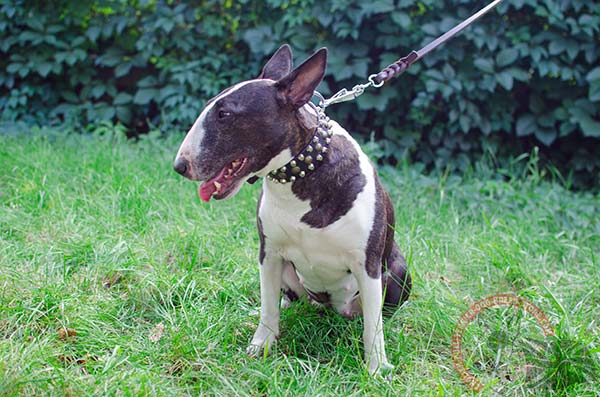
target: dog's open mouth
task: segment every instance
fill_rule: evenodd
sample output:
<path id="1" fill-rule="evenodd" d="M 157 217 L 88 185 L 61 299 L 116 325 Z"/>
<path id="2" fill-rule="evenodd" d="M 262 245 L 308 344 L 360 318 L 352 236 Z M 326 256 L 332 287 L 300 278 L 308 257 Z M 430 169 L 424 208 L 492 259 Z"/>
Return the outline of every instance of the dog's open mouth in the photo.
<path id="1" fill-rule="evenodd" d="M 203 201 L 208 202 L 213 197 L 216 199 L 222 199 L 228 197 L 235 189 L 239 184 L 241 178 L 246 175 L 245 171 L 249 163 L 247 158 L 243 158 L 234 161 L 228 164 L 214 177 L 203 183 L 199 187 L 199 196 Z"/>

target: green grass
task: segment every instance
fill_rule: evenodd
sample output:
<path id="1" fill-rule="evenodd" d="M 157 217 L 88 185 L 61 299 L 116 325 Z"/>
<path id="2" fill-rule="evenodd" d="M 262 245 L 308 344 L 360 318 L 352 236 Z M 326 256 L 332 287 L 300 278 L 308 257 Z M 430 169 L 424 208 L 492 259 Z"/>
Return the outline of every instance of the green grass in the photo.
<path id="1" fill-rule="evenodd" d="M 286 395 L 474 395 L 454 369 L 450 351 L 454 325 L 472 302 L 496 293 L 516 293 L 542 308 L 557 332 L 556 338 L 544 338 L 538 326 L 519 310 L 489 309 L 470 326 L 464 337 L 466 364 L 488 384 L 482 394 L 539 395 L 600 395 L 599 357 L 600 280 L 598 252 L 600 245 L 600 200 L 596 194 L 568 192 L 557 177 L 554 182 L 545 181 L 534 160 L 523 159 L 511 170 L 494 170 L 482 165 L 465 176 L 424 177 L 415 167 L 383 168 L 380 173 L 397 209 L 396 238 L 410 264 L 414 286 L 410 302 L 384 323 L 388 357 L 396 369 L 388 378 L 371 378 L 362 365 L 361 318 L 350 321 L 301 301 L 282 313 L 282 336 L 272 357 L 252 359 L 244 354 L 257 322 L 259 303 L 255 209 L 260 184 L 246 186 L 232 201 L 201 203 L 196 194 L 196 184 L 177 176 L 170 167 L 180 137 L 167 140 L 147 138 L 135 143 L 116 138 L 104 130 L 105 136 L 70 136 L 46 132 L 44 137 L 0 135 L 0 395 Z M 522 337 L 541 339 L 545 375 L 540 384 L 530 387 L 529 379 L 503 374 L 498 384 L 493 362 L 500 344 L 510 344 L 513 352 L 501 362 L 524 362 Z M 60 329 L 72 328 L 77 335 L 61 339 Z"/>

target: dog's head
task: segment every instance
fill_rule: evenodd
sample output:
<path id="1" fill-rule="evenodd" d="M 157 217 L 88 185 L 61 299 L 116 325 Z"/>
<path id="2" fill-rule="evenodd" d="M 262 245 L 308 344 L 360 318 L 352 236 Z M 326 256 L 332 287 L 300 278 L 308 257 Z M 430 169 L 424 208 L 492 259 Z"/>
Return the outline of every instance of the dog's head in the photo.
<path id="1" fill-rule="evenodd" d="M 174 163 L 175 171 L 188 178 L 200 182 L 199 193 L 202 200 L 209 201 L 211 197 L 222 199 L 230 197 L 237 193 L 244 182 L 254 176 L 264 176 L 270 171 L 284 164 L 293 157 L 292 151 L 299 137 L 299 111 L 311 98 L 315 89 L 325 74 L 327 52 L 325 48 L 319 50 L 298 67 L 292 71 L 292 54 L 289 45 L 282 45 L 264 67 L 258 78 L 240 83 L 226 89 L 209 101 L 182 142 Z"/>

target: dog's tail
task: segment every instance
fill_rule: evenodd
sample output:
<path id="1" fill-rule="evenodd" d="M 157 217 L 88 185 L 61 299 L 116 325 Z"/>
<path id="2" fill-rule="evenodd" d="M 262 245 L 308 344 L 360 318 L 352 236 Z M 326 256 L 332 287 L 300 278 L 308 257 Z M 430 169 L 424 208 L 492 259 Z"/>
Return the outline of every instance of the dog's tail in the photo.
<path id="1" fill-rule="evenodd" d="M 390 254 L 384 267 L 384 271 L 382 275 L 382 280 L 384 292 L 384 308 L 386 313 L 391 314 L 408 299 L 412 286 L 412 282 L 410 274 L 408 270 L 406 262 L 397 244 L 393 242 Z"/>

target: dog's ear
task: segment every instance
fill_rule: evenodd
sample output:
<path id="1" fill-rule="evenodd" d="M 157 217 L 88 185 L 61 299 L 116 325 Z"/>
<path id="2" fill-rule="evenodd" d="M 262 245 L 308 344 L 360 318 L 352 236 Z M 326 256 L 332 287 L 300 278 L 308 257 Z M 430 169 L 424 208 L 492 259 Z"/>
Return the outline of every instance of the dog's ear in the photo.
<path id="1" fill-rule="evenodd" d="M 299 66 L 286 76 L 279 80 L 276 85 L 283 95 L 285 101 L 290 104 L 293 108 L 297 109 L 309 102 L 313 95 L 314 91 L 323 78 L 325 73 L 327 60 L 327 48 L 321 48 Z"/>
<path id="2" fill-rule="evenodd" d="M 289 74 L 292 70 L 293 64 L 292 51 L 290 45 L 284 44 L 276 51 L 265 65 L 261 73 L 258 78 L 263 79 L 267 79 L 278 80 Z"/>

